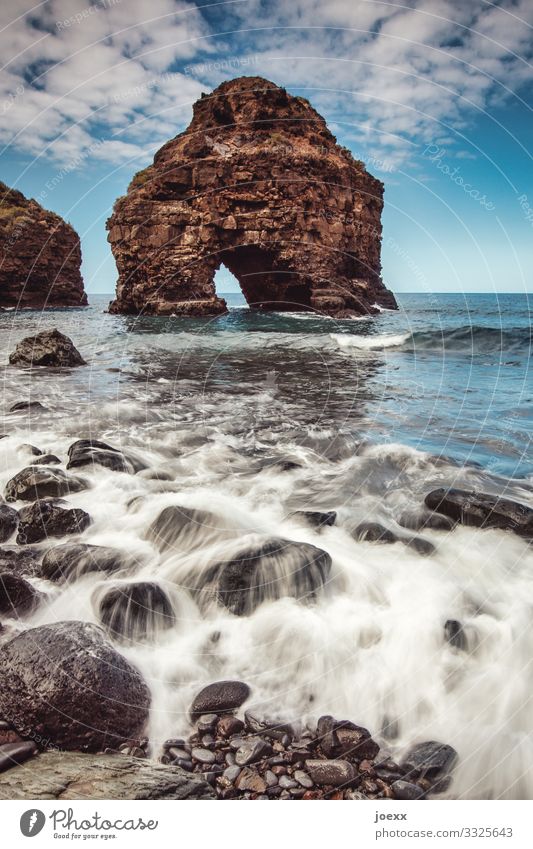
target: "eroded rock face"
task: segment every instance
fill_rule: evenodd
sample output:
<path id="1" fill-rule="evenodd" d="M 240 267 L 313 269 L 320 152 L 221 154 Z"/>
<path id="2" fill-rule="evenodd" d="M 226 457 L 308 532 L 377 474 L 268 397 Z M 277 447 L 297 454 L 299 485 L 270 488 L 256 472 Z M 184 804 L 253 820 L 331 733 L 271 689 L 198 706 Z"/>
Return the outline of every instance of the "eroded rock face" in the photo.
<path id="1" fill-rule="evenodd" d="M 0 714 L 23 736 L 37 740 L 37 736 L 60 748 L 99 751 L 107 746 L 114 748 L 120 743 L 141 733 L 147 721 L 150 702 L 149 690 L 139 672 L 108 643 L 101 629 L 91 624 L 73 621 L 56 623 L 27 630 L 5 644 L 0 651 Z"/>
<path id="2" fill-rule="evenodd" d="M 295 97 L 261 77 L 242 77 L 224 83 L 194 104 L 193 119 L 187 130 L 163 146 L 154 157 L 154 164 L 135 176 L 126 195 L 118 200 L 108 224 L 109 238 L 119 271 L 116 300 L 110 305 L 112 312 L 138 314 L 216 315 L 226 311 L 226 302 L 215 295 L 214 272 L 222 263 L 235 275 L 250 306 L 274 310 L 312 309 L 336 317 L 376 312 L 375 304 L 394 308 L 397 302 L 380 280 L 381 215 L 383 187 L 346 148 L 337 145 L 323 118 L 302 97 Z"/>
<path id="3" fill-rule="evenodd" d="M 35 200 L 28 199 L 20 192 L 9 188 L 0 181 L 0 306 L 26 307 L 31 308 L 78 306 L 88 305 L 80 271 L 81 253 L 79 236 L 72 227 L 59 216 L 42 208 Z"/>

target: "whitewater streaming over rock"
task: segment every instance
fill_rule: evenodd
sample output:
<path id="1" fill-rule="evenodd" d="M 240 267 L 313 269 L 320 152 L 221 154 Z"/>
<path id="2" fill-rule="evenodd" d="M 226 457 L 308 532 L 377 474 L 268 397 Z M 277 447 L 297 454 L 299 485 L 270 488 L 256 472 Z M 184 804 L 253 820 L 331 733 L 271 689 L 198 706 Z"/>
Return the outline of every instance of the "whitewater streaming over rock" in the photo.
<path id="1" fill-rule="evenodd" d="M 526 295 L 403 295 L 398 312 L 383 311 L 375 318 L 339 321 L 309 314 L 253 312 L 235 295 L 230 313 L 212 320 L 115 316 L 104 312 L 107 299 L 95 296 L 89 309 L 9 312 L 0 315 L 2 363 L 22 337 L 56 326 L 71 338 L 89 365 L 70 370 L 3 368 L 1 487 L 35 459 L 30 445 L 61 460 L 52 467 L 65 470 L 70 446 L 78 439 L 98 439 L 124 452 L 111 468 L 87 465 L 69 470 L 89 485 L 64 497 L 70 506 L 84 509 L 93 521 L 82 534 L 45 540 L 31 546 L 42 554 L 61 544 L 84 543 L 107 548 L 91 566 L 91 550 L 59 581 L 57 554 L 45 554 L 42 573 L 29 579 L 42 598 L 34 611 L 3 625 L 15 630 L 72 618 L 102 624 L 119 650 L 139 668 L 151 688 L 150 738 L 154 744 L 187 731 L 190 701 L 203 685 L 222 678 L 246 681 L 252 689 L 251 703 L 265 713 L 302 725 L 328 713 L 366 726 L 386 751 L 399 756 L 415 741 L 438 740 L 452 745 L 460 755 L 448 796 L 463 798 L 531 798 L 533 794 L 533 703 L 530 666 L 533 653 L 533 557 L 528 540 L 508 531 L 424 525 L 424 498 L 432 489 L 449 486 L 507 497 L 533 507 L 531 305 Z M 31 400 L 44 405 L 9 413 L 14 403 Z M 388 532 L 376 541 L 376 523 Z M 320 518 L 301 511 L 337 513 Z"/>

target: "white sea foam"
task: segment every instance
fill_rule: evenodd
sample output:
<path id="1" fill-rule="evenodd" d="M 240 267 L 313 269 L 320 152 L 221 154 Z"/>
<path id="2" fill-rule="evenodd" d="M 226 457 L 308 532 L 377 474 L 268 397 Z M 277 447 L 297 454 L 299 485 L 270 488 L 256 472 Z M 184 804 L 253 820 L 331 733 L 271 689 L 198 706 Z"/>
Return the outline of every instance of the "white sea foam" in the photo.
<path id="1" fill-rule="evenodd" d="M 330 334 L 330 336 L 337 344 L 342 349 L 347 349 L 354 348 L 362 350 L 382 349 L 392 347 L 398 347 L 404 344 L 410 337 L 409 333 L 403 334 L 362 336 L 347 334 Z"/>

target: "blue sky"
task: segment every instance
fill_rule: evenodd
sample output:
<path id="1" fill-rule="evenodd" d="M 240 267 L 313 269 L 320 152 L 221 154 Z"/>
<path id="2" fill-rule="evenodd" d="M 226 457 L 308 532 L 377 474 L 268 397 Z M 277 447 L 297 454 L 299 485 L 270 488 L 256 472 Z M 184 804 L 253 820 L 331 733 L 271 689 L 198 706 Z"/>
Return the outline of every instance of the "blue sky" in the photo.
<path id="1" fill-rule="evenodd" d="M 196 97 L 228 78 L 243 74 L 265 76 L 296 94 L 304 94 L 324 116 L 335 135 L 385 183 L 383 277 L 393 291 L 533 291 L 533 133 L 532 104 L 533 3 L 529 0 L 468 0 L 405 0 L 401 3 L 364 0 L 238 0 L 206 4 L 177 0 L 52 0 L 34 5 L 23 0 L 3 0 L 0 12 L 0 157 L 0 178 L 70 220 L 81 236 L 87 292 L 113 292 L 117 272 L 106 239 L 105 223 L 116 197 L 124 193 L 133 174 L 150 162 L 160 145 L 187 127 Z M 221 291 L 231 289 L 227 276 L 219 284 Z"/>

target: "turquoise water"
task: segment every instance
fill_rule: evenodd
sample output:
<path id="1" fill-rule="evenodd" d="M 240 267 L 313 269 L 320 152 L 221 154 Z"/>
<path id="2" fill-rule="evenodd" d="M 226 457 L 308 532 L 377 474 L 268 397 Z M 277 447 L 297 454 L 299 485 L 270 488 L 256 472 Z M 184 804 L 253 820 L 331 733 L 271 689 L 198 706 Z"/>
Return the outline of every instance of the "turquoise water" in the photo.
<path id="1" fill-rule="evenodd" d="M 397 442 L 463 463 L 475 463 L 491 472 L 515 478 L 532 475 L 531 431 L 533 422 L 533 377 L 530 365 L 533 298 L 526 295 L 497 295 L 411 294 L 398 296 L 400 310 L 364 320 L 334 321 L 309 314 L 259 313 L 246 308 L 242 295 L 228 295 L 230 314 L 212 319 L 134 318 L 106 315 L 107 296 L 92 296 L 89 309 L 38 312 L 4 313 L 0 318 L 0 346 L 5 357 L 21 336 L 55 325 L 73 338 L 90 363 L 90 383 L 86 371 L 60 376 L 57 386 L 67 411 L 74 415 L 79 405 L 135 396 L 141 383 L 148 403 L 165 407 L 179 399 L 185 381 L 218 407 L 213 414 L 231 429 L 232 423 L 258 430 L 273 426 L 282 435 L 292 428 L 324 429 L 356 441 Z M 7 372 L 4 385 L 6 404 L 19 393 L 20 375 L 15 382 Z M 171 416 L 180 416 L 174 402 Z M 41 379 L 54 384 L 52 374 Z"/>

